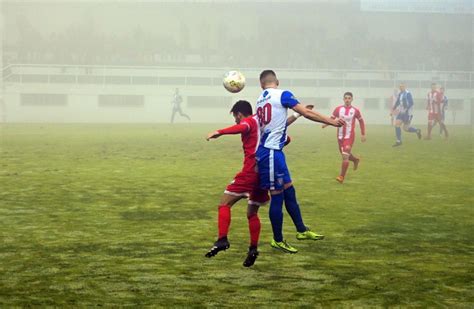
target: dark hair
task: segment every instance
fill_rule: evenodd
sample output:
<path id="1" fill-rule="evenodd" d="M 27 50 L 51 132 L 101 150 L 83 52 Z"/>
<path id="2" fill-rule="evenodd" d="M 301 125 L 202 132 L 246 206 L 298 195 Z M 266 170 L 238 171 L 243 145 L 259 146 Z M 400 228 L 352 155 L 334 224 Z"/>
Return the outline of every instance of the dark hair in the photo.
<path id="1" fill-rule="evenodd" d="M 431 83 L 431 86 L 436 86 L 437 84 L 438 83 L 435 82 Z"/>
<path id="2" fill-rule="evenodd" d="M 344 97 L 347 95 L 351 97 L 352 98 L 353 98 L 353 94 L 350 92 L 345 92 L 343 96 Z"/>
<path id="3" fill-rule="evenodd" d="M 276 75 L 274 71 L 272 70 L 265 70 L 261 72 L 259 80 L 261 81 L 265 79 L 266 77 L 271 76 L 275 77 L 276 79 Z"/>
<path id="4" fill-rule="evenodd" d="M 253 114 L 251 105 L 248 101 L 242 100 L 240 100 L 235 103 L 230 111 L 230 113 L 241 113 L 245 116 L 249 116 Z"/>

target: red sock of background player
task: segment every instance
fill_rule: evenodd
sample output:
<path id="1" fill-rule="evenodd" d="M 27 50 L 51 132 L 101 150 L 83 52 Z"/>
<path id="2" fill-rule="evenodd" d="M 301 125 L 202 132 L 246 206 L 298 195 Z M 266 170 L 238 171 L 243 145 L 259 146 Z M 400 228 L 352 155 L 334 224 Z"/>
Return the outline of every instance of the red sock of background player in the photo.
<path id="1" fill-rule="evenodd" d="M 219 205 L 218 212 L 218 231 L 219 229 L 218 239 L 220 239 L 223 237 L 227 237 L 231 221 L 231 207 L 228 205 Z"/>
<path id="2" fill-rule="evenodd" d="M 250 246 L 253 247 L 257 247 L 258 245 L 259 236 L 261 228 L 260 220 L 258 216 L 258 214 L 253 214 L 248 217 L 249 230 L 250 234 Z"/>
<path id="3" fill-rule="evenodd" d="M 341 168 L 341 176 L 345 177 L 345 175 L 347 171 L 349 165 L 349 161 L 347 160 L 343 160 Z"/>

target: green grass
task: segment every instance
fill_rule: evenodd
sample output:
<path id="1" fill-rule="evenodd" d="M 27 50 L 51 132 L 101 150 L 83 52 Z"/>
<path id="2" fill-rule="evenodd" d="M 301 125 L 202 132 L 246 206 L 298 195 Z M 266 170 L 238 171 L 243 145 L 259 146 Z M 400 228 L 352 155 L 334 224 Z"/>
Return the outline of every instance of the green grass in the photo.
<path id="1" fill-rule="evenodd" d="M 0 306 L 70 306 L 115 305 L 200 307 L 225 306 L 250 307 L 258 306 L 343 307 L 470 307 L 474 304 L 473 154 L 472 127 L 450 127 L 452 138 L 446 142 L 437 136 L 431 141 L 418 141 L 415 136 L 406 134 L 404 146 L 393 150 L 393 128 L 369 126 L 368 143 L 356 143 L 353 153 L 362 155 L 360 170 L 354 173 L 350 169 L 345 185 L 339 185 L 334 179 L 339 172 L 340 162 L 334 130 L 310 125 L 293 126 L 289 131 L 294 141 L 285 149 L 306 224 L 328 237 L 320 242 L 297 242 L 290 217 L 285 213 L 284 232 L 287 239 L 300 250 L 298 254 L 290 255 L 274 251 L 269 245 L 271 230 L 266 207 L 261 210 L 262 227 L 260 257 L 251 269 L 242 267 L 248 244 L 248 235 L 245 203 L 241 202 L 234 207 L 230 236 L 231 248 L 212 259 L 203 258 L 216 237 L 216 208 L 225 186 L 241 166 L 242 156 L 239 136 L 226 137 L 210 142 L 203 140 L 207 132 L 220 127 L 211 125 L 5 125 L 1 126 L 0 197 Z"/>

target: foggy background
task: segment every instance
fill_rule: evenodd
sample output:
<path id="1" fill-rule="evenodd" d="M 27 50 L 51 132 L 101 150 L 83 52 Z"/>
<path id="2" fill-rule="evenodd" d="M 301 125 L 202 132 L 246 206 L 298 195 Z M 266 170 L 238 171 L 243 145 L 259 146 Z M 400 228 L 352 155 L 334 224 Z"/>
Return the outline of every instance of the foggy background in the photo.
<path id="1" fill-rule="evenodd" d="M 426 123 L 425 99 L 433 81 L 445 87 L 449 102 L 446 124 L 472 124 L 474 119 L 473 70 L 473 19 L 472 0 L 428 1 L 424 0 L 284 1 L 158 1 L 82 1 L 78 0 L 46 1 L 5 0 L 0 2 L 1 18 L 2 95 L 0 115 L 2 122 L 170 122 L 173 94 L 178 87 L 183 98 L 182 110 L 191 117 L 191 122 L 229 122 L 228 109 L 236 99 L 248 99 L 253 105 L 259 93 L 258 75 L 262 69 L 275 69 L 282 87 L 292 90 L 301 102 L 316 104 L 316 109 L 328 115 L 341 102 L 344 91 L 354 92 L 354 105 L 360 108 L 368 123 L 391 124 L 388 115 L 394 92 L 402 80 L 415 97 L 415 123 Z M 222 86 L 222 75 L 231 68 L 241 71 L 247 78 L 247 87 L 239 94 L 229 94 Z M 176 122 L 189 122 L 186 118 L 176 116 Z"/>

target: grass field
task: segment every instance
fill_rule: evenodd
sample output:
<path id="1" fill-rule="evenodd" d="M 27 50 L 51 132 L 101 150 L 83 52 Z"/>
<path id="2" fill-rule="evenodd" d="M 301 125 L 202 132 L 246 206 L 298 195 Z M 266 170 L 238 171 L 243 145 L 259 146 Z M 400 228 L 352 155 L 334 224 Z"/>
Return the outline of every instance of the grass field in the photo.
<path id="1" fill-rule="evenodd" d="M 313 125 L 294 125 L 289 131 L 294 141 L 285 149 L 306 224 L 328 237 L 320 242 L 298 242 L 289 216 L 285 214 L 284 231 L 286 239 L 300 250 L 298 254 L 290 255 L 275 251 L 270 247 L 271 233 L 267 207 L 261 210 L 262 229 L 259 259 L 251 269 L 241 267 L 249 244 L 244 201 L 234 207 L 230 234 L 231 248 L 212 259 L 203 258 L 216 237 L 216 208 L 224 187 L 241 167 L 242 157 L 240 139 L 236 136 L 205 142 L 206 133 L 221 126 L 209 125 L 22 125 L 1 126 L 0 197 L 0 306 L 83 306 L 106 305 L 202 307 L 206 306 L 263 307 L 453 307 L 466 308 L 474 306 L 473 143 L 471 127 L 450 127 L 452 138 L 447 142 L 436 136 L 430 143 L 405 134 L 405 145 L 393 150 L 393 128 L 368 126 L 368 143 L 355 145 L 354 153 L 362 155 L 360 170 L 355 173 L 350 170 L 345 185 L 340 185 L 335 181 L 340 165 L 334 131 Z"/>

